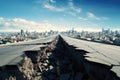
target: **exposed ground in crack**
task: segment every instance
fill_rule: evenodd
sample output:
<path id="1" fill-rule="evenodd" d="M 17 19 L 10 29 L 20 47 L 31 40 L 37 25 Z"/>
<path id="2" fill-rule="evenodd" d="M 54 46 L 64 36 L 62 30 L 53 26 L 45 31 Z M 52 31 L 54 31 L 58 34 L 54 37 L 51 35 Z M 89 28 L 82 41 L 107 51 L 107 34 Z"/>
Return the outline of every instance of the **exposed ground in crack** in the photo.
<path id="1" fill-rule="evenodd" d="M 40 50 L 32 51 L 25 51 L 25 54 L 21 56 L 25 57 L 24 58 L 22 62 L 16 65 L 8 65 L 0 68 L 0 80 L 120 80 L 116 75 L 116 74 L 111 71 L 109 67 L 104 65 L 92 62 L 85 60 L 83 55 L 87 53 L 86 51 L 82 50 L 75 50 L 75 48 L 74 47 L 69 45 L 59 36 L 58 39 L 54 40 L 51 44 L 50 42 L 46 47 L 41 47 L 41 49 Z"/>

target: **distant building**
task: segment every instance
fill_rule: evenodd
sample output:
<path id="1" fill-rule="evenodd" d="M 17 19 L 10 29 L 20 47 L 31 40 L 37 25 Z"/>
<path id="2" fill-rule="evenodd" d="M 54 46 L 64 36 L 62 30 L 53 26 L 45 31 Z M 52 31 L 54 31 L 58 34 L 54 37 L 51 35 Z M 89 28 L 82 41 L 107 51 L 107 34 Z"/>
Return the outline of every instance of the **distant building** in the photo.
<path id="1" fill-rule="evenodd" d="M 20 34 L 23 35 L 24 35 L 24 30 L 22 28 Z"/>
<path id="2" fill-rule="evenodd" d="M 111 30 L 110 29 L 104 30 L 106 29 L 102 28 L 102 33 L 105 34 L 110 34 L 111 32 Z"/>

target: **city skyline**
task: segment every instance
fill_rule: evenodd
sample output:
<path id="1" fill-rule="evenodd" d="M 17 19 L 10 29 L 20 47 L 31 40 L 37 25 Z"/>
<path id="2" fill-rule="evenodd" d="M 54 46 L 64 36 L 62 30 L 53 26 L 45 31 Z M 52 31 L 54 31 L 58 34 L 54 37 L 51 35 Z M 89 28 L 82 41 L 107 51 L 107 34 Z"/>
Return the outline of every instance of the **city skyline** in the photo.
<path id="1" fill-rule="evenodd" d="M 120 4 L 119 6 L 120 2 L 119 0 L 106 0 L 108 1 L 102 0 L 60 0 L 0 0 L 0 32 L 15 32 L 20 30 L 21 29 L 27 30 L 30 31 L 37 31 L 37 32 L 53 30 L 63 31 L 68 30 L 73 28 L 78 31 L 84 30 L 89 31 L 99 31 L 103 28 L 107 29 L 109 28 L 113 30 L 120 30 L 120 22 L 119 24 L 120 18 L 120 10 L 119 12 Z"/>

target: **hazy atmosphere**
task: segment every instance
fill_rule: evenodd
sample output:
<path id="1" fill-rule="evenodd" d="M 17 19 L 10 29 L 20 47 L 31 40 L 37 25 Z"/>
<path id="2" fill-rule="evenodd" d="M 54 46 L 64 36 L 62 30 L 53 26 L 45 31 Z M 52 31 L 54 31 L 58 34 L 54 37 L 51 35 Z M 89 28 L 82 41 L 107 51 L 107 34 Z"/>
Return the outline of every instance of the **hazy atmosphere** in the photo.
<path id="1" fill-rule="evenodd" d="M 19 29 L 22 29 L 30 31 L 37 31 L 37 32 L 53 30 L 63 31 L 68 30 L 73 28 L 78 31 L 84 30 L 87 31 L 99 31 L 103 28 L 107 29 L 109 28 L 113 30 L 120 30 L 120 9 L 119 11 L 120 5 L 120 0 L 0 0 L 0 32 L 16 32 L 21 30 Z"/>
<path id="2" fill-rule="evenodd" d="M 120 80 L 120 0 L 0 0 L 0 80 Z"/>

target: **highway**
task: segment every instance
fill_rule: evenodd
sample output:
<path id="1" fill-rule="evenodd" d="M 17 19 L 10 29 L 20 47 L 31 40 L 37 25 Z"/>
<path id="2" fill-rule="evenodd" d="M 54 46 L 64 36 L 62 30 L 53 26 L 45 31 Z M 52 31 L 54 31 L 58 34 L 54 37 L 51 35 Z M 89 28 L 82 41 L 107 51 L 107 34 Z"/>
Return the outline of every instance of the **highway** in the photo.
<path id="1" fill-rule="evenodd" d="M 114 80 L 119 80 L 120 78 L 120 47 L 118 46 L 104 44 L 76 39 L 62 35 L 61 34 L 58 38 L 58 35 L 55 35 L 44 38 L 35 40 L 24 42 L 9 44 L 1 45 L 0 48 L 0 67 L 7 65 L 16 65 L 24 59 L 26 58 L 21 55 L 23 55 L 25 51 L 34 50 L 40 50 L 40 47 L 47 46 L 46 42 L 47 43 L 50 43 L 49 46 L 42 50 L 41 51 L 43 52 L 37 55 L 38 59 L 37 66 L 39 67 L 41 71 L 38 71 L 38 73 L 42 73 L 42 69 L 44 73 L 44 71 L 51 73 L 49 75 L 51 75 L 51 74 L 55 76 L 57 75 L 57 79 L 59 76 L 59 72 L 60 70 L 58 68 L 58 73 L 57 74 L 56 72 L 56 65 L 57 63 L 57 67 L 60 68 L 62 73 L 61 76 L 65 75 L 67 78 L 71 75 L 69 74 L 76 74 L 78 78 L 78 80 L 81 76 L 81 80 L 85 80 L 85 78 L 87 78 L 86 80 L 89 78 L 89 80 Z M 27 58 L 28 59 L 24 62 L 23 63 L 24 65 L 22 67 L 29 73 L 28 69 L 30 68 L 31 73 L 32 72 L 31 68 L 31 64 L 35 66 L 37 65 L 35 64 L 31 63 L 28 58 L 29 58 L 32 60 L 37 59 L 35 55 L 33 53 L 29 52 L 30 53 L 26 56 Z M 56 74 L 54 74 L 51 72 L 48 71 L 52 71 L 50 70 L 55 71 Z M 71 70 L 66 70 L 68 69 L 68 65 L 69 63 L 69 69 Z M 37 69 L 32 68 L 36 71 L 39 69 Z M 7 74 L 6 73 L 6 70 L 5 72 L 3 71 L 3 73 Z M 52 65 L 52 69 L 47 67 L 51 67 Z M 40 78 L 40 74 L 39 76 L 35 76 Z M 19 64 L 18 68 L 20 68 L 20 66 Z M 3 68 L 4 71 L 5 70 L 7 69 Z M 68 73 L 67 74 L 65 73 L 64 72 L 64 71 Z M 75 77 L 75 75 L 71 76 L 74 77 Z M 28 65 L 26 65 L 26 61 Z M 37 73 L 33 73 L 31 74 L 35 74 Z M 62 80 L 63 80 L 64 77 L 61 79 Z M 31 78 L 33 77 L 32 75 Z M 53 79 L 48 79 L 51 80 Z"/>
<path id="2" fill-rule="evenodd" d="M 94 62 L 110 66 L 112 66 L 112 69 L 111 70 L 116 73 L 117 73 L 117 74 L 120 78 L 120 48 L 119 46 L 109 45 L 99 43 L 86 41 L 82 40 L 75 39 L 65 36 L 62 35 L 62 37 L 68 44 L 73 46 L 77 48 L 76 49 L 80 50 L 84 50 L 88 52 L 88 53 L 84 55 L 86 60 L 93 62 Z"/>
<path id="3" fill-rule="evenodd" d="M 52 42 L 54 39 L 55 41 L 56 35 L 55 35 L 53 36 L 52 36 L 40 39 L 34 40 L 23 42 L 10 44 L 0 45 L 0 66 L 8 65 L 9 64 L 13 64 L 14 63 L 15 64 L 19 62 L 21 61 L 19 60 L 23 60 L 22 59 L 21 55 L 25 52 L 24 51 L 30 50 L 39 49 L 41 48 L 39 47 L 46 46 L 41 44 L 41 43 L 45 43 Z M 17 61 L 14 61 L 15 58 Z M 16 59 L 17 58 L 19 59 Z"/>

